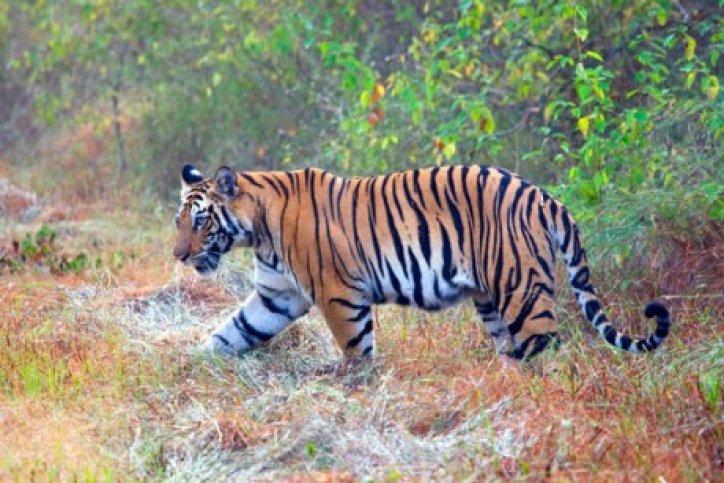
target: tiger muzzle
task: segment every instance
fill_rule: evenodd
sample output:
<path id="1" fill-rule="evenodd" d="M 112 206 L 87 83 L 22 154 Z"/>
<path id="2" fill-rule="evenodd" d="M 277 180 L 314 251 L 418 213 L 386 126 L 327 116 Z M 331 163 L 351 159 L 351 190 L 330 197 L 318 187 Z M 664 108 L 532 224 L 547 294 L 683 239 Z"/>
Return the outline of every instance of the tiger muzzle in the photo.
<path id="1" fill-rule="evenodd" d="M 185 247 L 176 246 L 173 250 L 173 255 L 175 259 L 182 262 L 186 262 L 189 258 L 190 255 L 188 249 Z"/>

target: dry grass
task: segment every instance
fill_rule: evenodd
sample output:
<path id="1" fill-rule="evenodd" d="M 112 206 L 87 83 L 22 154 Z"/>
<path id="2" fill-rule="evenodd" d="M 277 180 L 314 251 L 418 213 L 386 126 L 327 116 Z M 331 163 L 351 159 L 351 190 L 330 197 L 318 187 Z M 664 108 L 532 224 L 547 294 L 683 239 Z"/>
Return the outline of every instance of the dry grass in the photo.
<path id="1" fill-rule="evenodd" d="M 721 385 L 724 350 L 721 298 L 711 297 L 704 304 L 695 292 L 671 301 L 675 307 L 673 332 L 661 351 L 649 356 L 633 357 L 610 350 L 586 325 L 565 294 L 560 297 L 562 349 L 544 354 L 523 368 L 497 358 L 468 304 L 435 315 L 387 306 L 377 311 L 378 360 L 353 369 L 336 365 L 341 357 L 318 313 L 312 313 L 264 348 L 230 361 L 200 358 L 195 348 L 205 335 L 236 307 L 248 289 L 247 256 L 241 253 L 217 279 L 201 279 L 169 262 L 173 225 L 161 217 L 91 212 L 79 220 L 67 219 L 56 224 L 60 244 L 69 251 L 88 250 L 103 262 L 78 274 L 52 276 L 37 268 L 0 279 L 0 479 L 165 479 L 179 481 L 210 479 L 311 481 L 504 479 L 508 478 L 598 480 L 720 480 L 724 463 Z M 646 330 L 638 312 L 646 293 L 609 292 L 608 298 L 622 302 L 611 309 L 620 327 L 640 333 Z M 17 225 L 3 227 L 0 238 L 11 238 L 37 227 Z M 721 282 L 708 287 L 707 293 L 722 293 Z M 125 253 L 123 261 L 113 264 L 112 253 Z"/>

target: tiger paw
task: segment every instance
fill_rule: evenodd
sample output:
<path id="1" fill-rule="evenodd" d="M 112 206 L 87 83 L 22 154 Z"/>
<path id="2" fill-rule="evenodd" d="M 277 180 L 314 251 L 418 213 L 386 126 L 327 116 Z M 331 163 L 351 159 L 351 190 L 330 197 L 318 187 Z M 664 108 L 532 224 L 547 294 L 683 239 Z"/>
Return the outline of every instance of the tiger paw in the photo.
<path id="1" fill-rule="evenodd" d="M 217 334 L 213 334 L 202 344 L 198 347 L 198 351 L 203 355 L 208 356 L 219 355 L 225 357 L 234 356 L 238 353 L 230 343 L 218 335 Z"/>

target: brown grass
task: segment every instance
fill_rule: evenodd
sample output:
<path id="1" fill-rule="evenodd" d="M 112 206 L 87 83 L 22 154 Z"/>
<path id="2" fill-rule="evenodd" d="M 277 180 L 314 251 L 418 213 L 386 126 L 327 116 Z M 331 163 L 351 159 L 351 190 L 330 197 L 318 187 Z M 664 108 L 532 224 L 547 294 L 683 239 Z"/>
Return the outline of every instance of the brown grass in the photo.
<path id="1" fill-rule="evenodd" d="M 712 384 L 721 383 L 724 352 L 720 299 L 696 291 L 696 282 L 682 287 L 681 297 L 669 300 L 675 309 L 672 335 L 659 353 L 636 357 L 612 351 L 589 329 L 565 293 L 559 300 L 563 348 L 545 354 L 524 367 L 494 356 L 491 343 L 467 304 L 435 315 L 392 307 L 377 309 L 378 357 L 375 363 L 349 368 L 336 366 L 340 355 L 316 311 L 262 349 L 233 360 L 203 360 L 195 351 L 196 344 L 237 305 L 248 289 L 247 257 L 241 253 L 216 279 L 203 279 L 172 264 L 168 253 L 173 233 L 165 218 L 90 210 L 89 216 L 57 222 L 58 242 L 66 251 L 86 250 L 104 263 L 75 274 L 50 275 L 34 269 L 0 277 L 0 447 L 8 449 L 0 459 L 0 479 L 222 479 L 283 481 L 436 480 L 526 478 L 536 480 L 718 480 L 724 468 L 724 441 L 721 393 L 713 393 Z M 606 292 L 616 325 L 638 335 L 650 329 L 640 315 L 640 302 L 649 297 L 644 283 L 636 290 Z M 710 275 L 720 268 L 695 260 L 719 258 L 720 248 L 703 253 L 692 250 L 676 263 L 699 274 L 677 272 L 679 277 L 707 277 L 707 294 L 722 294 L 722 283 Z M 38 226 L 6 226 L 0 237 L 10 239 Z M 116 267 L 106 261 L 118 251 L 129 255 Z"/>

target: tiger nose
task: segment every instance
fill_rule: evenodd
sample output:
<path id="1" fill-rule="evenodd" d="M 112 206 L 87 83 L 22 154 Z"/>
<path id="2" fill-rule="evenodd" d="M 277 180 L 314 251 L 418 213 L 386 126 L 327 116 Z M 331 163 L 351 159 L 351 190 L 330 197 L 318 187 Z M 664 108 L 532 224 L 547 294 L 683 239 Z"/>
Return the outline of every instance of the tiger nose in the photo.
<path id="1" fill-rule="evenodd" d="M 184 262 L 189 258 L 189 254 L 188 250 L 180 247 L 175 247 L 173 251 L 173 257 L 182 262 Z"/>

